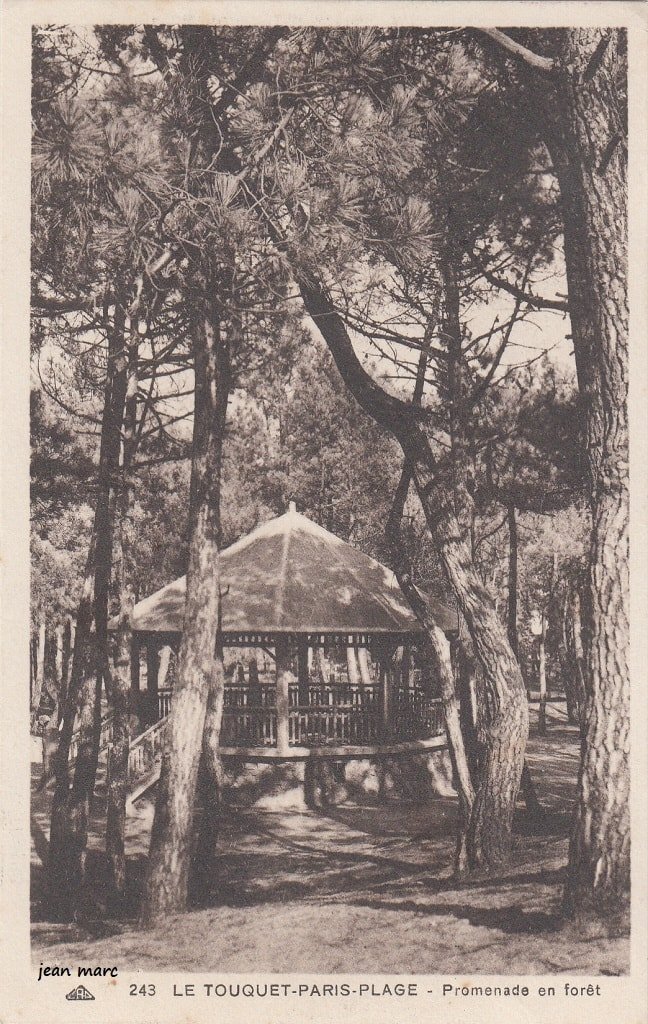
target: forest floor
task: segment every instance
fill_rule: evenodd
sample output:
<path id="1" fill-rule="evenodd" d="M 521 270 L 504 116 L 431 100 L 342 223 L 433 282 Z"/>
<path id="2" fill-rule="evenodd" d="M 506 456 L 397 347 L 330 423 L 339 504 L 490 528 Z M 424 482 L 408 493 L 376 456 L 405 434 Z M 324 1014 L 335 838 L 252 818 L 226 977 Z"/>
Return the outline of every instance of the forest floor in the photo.
<path id="1" fill-rule="evenodd" d="M 47 843 L 45 798 L 35 795 L 32 818 L 32 876 L 33 954 L 37 962 L 114 964 L 125 970 L 248 972 L 436 974 L 625 974 L 629 968 L 629 941 L 625 938 L 582 937 L 560 922 L 559 911 L 578 761 L 577 730 L 554 722 L 546 738 L 530 737 L 528 758 L 545 812 L 543 819 L 532 822 L 521 804 L 516 817 L 514 858 L 504 872 L 460 885 L 451 879 L 456 800 L 442 797 L 417 805 L 395 801 L 371 806 L 342 805 L 320 812 L 229 810 L 218 843 L 218 871 L 207 903 L 169 919 L 154 931 L 135 930 L 135 915 L 152 815 L 150 804 L 129 820 L 128 856 L 132 888 L 130 906 L 121 921 L 107 916 L 101 900 L 101 824 L 93 821 L 89 855 L 90 897 L 86 917 L 73 925 L 53 925 L 41 919 L 42 855 Z"/>

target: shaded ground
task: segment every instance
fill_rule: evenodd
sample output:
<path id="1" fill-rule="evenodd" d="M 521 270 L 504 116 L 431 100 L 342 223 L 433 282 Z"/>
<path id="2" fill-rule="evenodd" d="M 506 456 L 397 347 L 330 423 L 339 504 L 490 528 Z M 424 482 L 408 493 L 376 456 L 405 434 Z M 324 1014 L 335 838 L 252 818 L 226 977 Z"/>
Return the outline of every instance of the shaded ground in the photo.
<path id="1" fill-rule="evenodd" d="M 143 934 L 132 929 L 152 813 L 146 804 L 129 823 L 129 859 L 132 920 L 108 920 L 101 900 L 101 822 L 97 816 L 91 837 L 89 863 L 92 883 L 85 920 L 73 926 L 53 926 L 39 919 L 42 871 L 36 849 L 46 843 L 47 810 L 42 795 L 35 799 L 32 893 L 34 957 L 54 962 L 103 962 L 134 969 L 240 972 L 502 973 L 622 974 L 628 970 L 628 945 L 625 938 L 582 940 L 562 925 L 558 915 L 578 757 L 576 730 L 554 725 L 546 739 L 531 738 L 528 757 L 546 813 L 542 822 L 531 823 L 521 807 L 517 818 L 515 856 L 507 872 L 459 887 L 450 879 L 456 806 L 454 800 L 440 797 L 423 805 L 392 803 L 374 806 L 340 806 L 324 812 L 233 810 L 227 816 L 218 845 L 218 870 L 207 904 L 167 921 L 162 928 Z"/>

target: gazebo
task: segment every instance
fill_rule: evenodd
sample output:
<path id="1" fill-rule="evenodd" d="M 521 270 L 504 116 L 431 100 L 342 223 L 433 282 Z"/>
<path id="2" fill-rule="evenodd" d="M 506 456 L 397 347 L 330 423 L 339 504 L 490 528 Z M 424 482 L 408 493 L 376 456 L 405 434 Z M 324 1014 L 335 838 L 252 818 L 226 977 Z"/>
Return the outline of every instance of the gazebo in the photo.
<path id="1" fill-rule="evenodd" d="M 430 750 L 445 744 L 442 705 L 428 670 L 412 668 L 410 650 L 424 638 L 421 625 L 411 610 L 391 570 L 297 512 L 292 502 L 287 513 L 263 524 L 222 552 L 220 561 L 222 646 L 261 649 L 275 664 L 270 681 L 250 671 L 247 680 L 242 671 L 226 685 L 221 733 L 221 755 L 249 761 L 302 760 L 315 756 L 341 760 L 401 752 Z M 182 630 L 185 598 L 185 578 L 181 577 L 135 605 L 133 615 L 134 659 L 133 686 L 139 691 L 140 650 L 146 647 L 147 691 L 139 694 L 140 705 L 148 709 L 148 722 L 162 721 L 170 711 L 171 693 L 159 676 L 160 651 L 178 648 Z M 322 668 L 322 651 L 334 648 L 359 653 L 363 673 L 331 671 Z M 457 614 L 426 597 L 437 623 L 450 636 L 458 631 Z"/>

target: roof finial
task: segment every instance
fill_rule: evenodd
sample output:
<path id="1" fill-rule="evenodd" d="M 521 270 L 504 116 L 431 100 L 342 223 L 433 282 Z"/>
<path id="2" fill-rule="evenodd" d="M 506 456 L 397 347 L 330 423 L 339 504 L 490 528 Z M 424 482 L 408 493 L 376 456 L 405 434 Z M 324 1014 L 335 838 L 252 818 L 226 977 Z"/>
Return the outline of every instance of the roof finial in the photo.
<path id="1" fill-rule="evenodd" d="M 291 501 L 289 502 L 288 511 L 291 513 L 296 513 L 296 505 L 295 501 Z"/>

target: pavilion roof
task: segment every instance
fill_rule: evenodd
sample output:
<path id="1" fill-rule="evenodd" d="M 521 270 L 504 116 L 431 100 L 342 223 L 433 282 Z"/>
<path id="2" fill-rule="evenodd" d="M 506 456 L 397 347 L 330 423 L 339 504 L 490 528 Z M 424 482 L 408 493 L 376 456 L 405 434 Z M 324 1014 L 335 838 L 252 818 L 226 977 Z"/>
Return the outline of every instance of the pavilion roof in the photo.
<path id="1" fill-rule="evenodd" d="M 269 633 L 276 634 L 318 633 L 325 634 L 420 634 L 421 626 L 408 604 L 391 570 L 297 512 L 292 508 L 286 513 L 265 523 L 220 553 L 223 634 Z M 178 633 L 182 631 L 186 584 L 185 577 L 181 577 L 140 602 L 134 608 L 132 622 L 135 632 Z M 457 614 L 424 594 L 440 627 L 448 632 L 457 630 Z"/>

